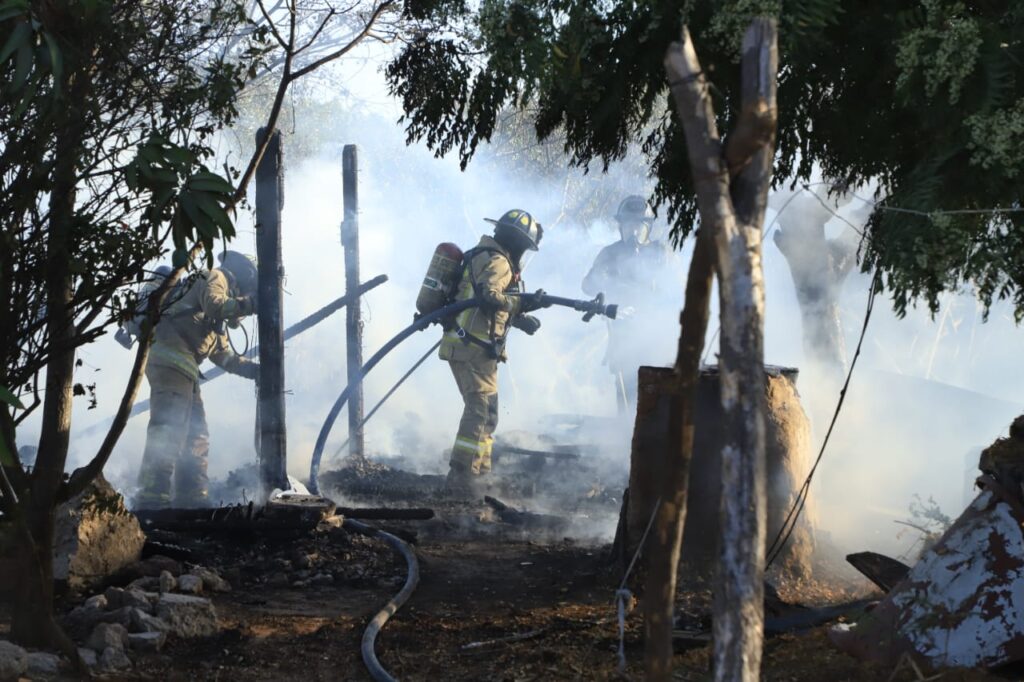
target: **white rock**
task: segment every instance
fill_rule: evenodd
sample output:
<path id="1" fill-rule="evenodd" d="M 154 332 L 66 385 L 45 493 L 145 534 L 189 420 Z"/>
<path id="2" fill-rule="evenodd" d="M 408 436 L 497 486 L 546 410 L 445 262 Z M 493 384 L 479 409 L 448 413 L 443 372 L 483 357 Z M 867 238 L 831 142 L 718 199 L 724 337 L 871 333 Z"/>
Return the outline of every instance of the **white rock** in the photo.
<path id="1" fill-rule="evenodd" d="M 108 605 L 108 601 L 105 595 L 101 594 L 97 594 L 92 596 L 85 600 L 84 604 L 85 608 L 102 610 L 106 609 Z"/>
<path id="2" fill-rule="evenodd" d="M 128 637 L 131 649 L 139 651 L 154 652 L 160 651 L 166 641 L 167 636 L 165 632 L 155 631 L 151 632 L 130 633 Z"/>
<path id="3" fill-rule="evenodd" d="M 118 623 L 100 623 L 95 628 L 89 637 L 86 642 L 86 646 L 91 649 L 98 652 L 103 652 L 107 649 L 114 648 L 124 649 L 128 642 L 128 631 L 124 626 Z"/>
<path id="4" fill-rule="evenodd" d="M 188 595 L 164 593 L 157 603 L 156 612 L 158 617 L 169 625 L 171 633 L 182 638 L 203 637 L 215 634 L 218 630 L 216 612 L 211 601 L 204 598 Z"/>
<path id="5" fill-rule="evenodd" d="M 127 607 L 134 608 L 138 608 L 145 611 L 152 611 L 152 605 L 146 597 L 145 593 L 139 590 L 131 589 L 127 590 L 115 587 L 110 587 L 104 592 L 110 609 Z"/>
<path id="6" fill-rule="evenodd" d="M 0 680 L 16 679 L 24 673 L 28 667 L 28 654 L 25 649 L 10 642 L 0 640 Z"/>
<path id="7" fill-rule="evenodd" d="M 203 580 L 198 576 L 191 574 L 184 574 L 177 579 L 178 591 L 189 594 L 200 594 L 203 590 Z"/>
<path id="8" fill-rule="evenodd" d="M 98 663 L 98 657 L 95 651 L 81 646 L 78 650 L 79 655 L 88 667 L 96 667 Z"/>
<path id="9" fill-rule="evenodd" d="M 58 676 L 60 667 L 61 659 L 57 655 L 45 652 L 33 652 L 28 654 L 28 664 L 27 671 L 29 676 L 33 678 L 45 678 Z"/>
<path id="10" fill-rule="evenodd" d="M 159 590 L 161 593 L 172 592 L 177 588 L 177 582 L 174 576 L 168 571 L 165 570 L 160 572 L 159 581 Z"/>
<path id="11" fill-rule="evenodd" d="M 102 653 L 99 660 L 99 667 L 105 670 L 123 670 L 131 667 L 131 661 L 126 654 L 123 648 L 112 647 L 108 647 Z"/>
<path id="12" fill-rule="evenodd" d="M 149 613 L 139 609 L 133 609 L 130 627 L 131 632 L 139 633 L 156 632 L 166 633 L 169 629 L 168 624 L 159 618 Z"/>
<path id="13" fill-rule="evenodd" d="M 231 585 L 216 572 L 211 569 L 201 567 L 197 567 L 191 572 L 202 579 L 204 588 L 217 592 L 226 592 L 231 591 Z"/>

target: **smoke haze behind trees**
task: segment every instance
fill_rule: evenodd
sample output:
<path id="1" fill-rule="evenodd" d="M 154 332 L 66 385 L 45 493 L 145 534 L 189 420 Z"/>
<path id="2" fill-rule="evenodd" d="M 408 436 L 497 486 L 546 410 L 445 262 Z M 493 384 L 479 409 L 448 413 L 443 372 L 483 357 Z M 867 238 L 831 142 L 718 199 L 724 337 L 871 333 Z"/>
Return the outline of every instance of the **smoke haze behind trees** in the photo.
<path id="1" fill-rule="evenodd" d="M 404 134 L 391 110 L 336 101 L 322 92 L 297 104 L 294 133 L 290 116 L 283 126 L 286 169 L 283 244 L 286 275 L 285 326 L 293 323 L 344 293 L 341 241 L 341 146 L 351 143 L 360 145 L 361 267 L 365 279 L 385 272 L 391 281 L 366 295 L 364 309 L 366 357 L 411 321 L 416 293 L 435 244 L 451 240 L 468 249 L 491 227 L 482 220 L 514 207 L 530 210 L 547 228 L 542 248 L 525 273 L 526 286 L 581 299 L 580 283 L 600 248 L 618 238 L 611 216 L 621 197 L 651 188 L 635 154 L 605 174 L 571 170 L 557 157 L 557 145 L 534 147 L 514 131 L 480 153 L 463 174 L 455 159 L 436 160 L 422 146 L 404 147 Z M 954 517 L 963 505 L 971 450 L 989 444 L 1024 407 L 1020 360 L 1022 334 L 1006 305 L 995 305 L 987 324 L 969 292 L 950 296 L 934 321 L 923 307 L 898 320 L 885 300 L 878 303 L 842 416 L 812 490 L 820 523 L 846 549 L 898 550 L 896 518 L 905 518 L 912 494 L 930 495 Z M 510 364 L 502 366 L 499 434 L 517 429 L 534 431 L 545 414 L 614 415 L 611 375 L 602 363 L 607 338 L 603 319 L 584 324 L 572 311 L 554 308 L 539 312 L 544 327 L 532 338 L 513 330 L 509 343 Z M 424 471 L 443 471 L 462 405 L 446 364 L 433 358 L 421 368 L 366 427 L 368 454 L 407 455 Z M 304 479 L 317 431 L 345 381 L 344 315 L 336 315 L 286 345 L 289 473 Z M 251 384 L 230 375 L 203 387 L 211 429 L 210 474 L 214 478 L 255 459 L 253 444 L 254 395 Z M 800 314 L 786 261 L 772 242 L 764 246 L 767 297 L 766 356 L 768 363 L 805 368 Z M 81 351 L 76 382 L 97 385 L 98 409 L 86 414 L 87 402 L 77 401 L 76 432 L 113 413 L 132 357 L 107 337 Z M 644 364 L 670 364 L 674 355 L 682 293 L 680 289 L 662 301 L 659 314 L 636 326 L 648 349 Z M 437 338 L 439 328 L 416 334 L 369 375 L 365 390 L 369 408 Z M 144 444 L 147 415 L 132 419 L 107 469 L 107 476 L 131 493 Z M 860 330 L 870 277 L 855 270 L 843 286 L 839 307 L 848 353 L 851 357 Z M 816 448 L 837 398 L 834 387 L 804 371 L 797 384 L 814 423 Z M 624 472 L 627 468 L 631 422 L 624 422 L 604 455 Z M 252 215 L 242 210 L 233 249 L 255 252 Z M 73 435 L 70 469 L 96 448 Z M 855 199 L 838 212 L 859 226 L 868 211 Z M 251 143 L 248 130 L 223 140 L 224 149 Z M 330 456 L 346 437 L 341 422 L 327 445 Z M 33 443 L 35 421 L 21 426 L 22 443 Z M 847 227 L 836 218 L 826 228 L 830 237 Z M 786 209 L 777 221 L 800 220 L 800 214 Z M 685 266 L 693 246 L 690 239 L 680 254 Z M 710 325 L 711 363 L 718 348 Z M 776 213 L 770 209 L 765 223 L 775 229 Z M 232 332 L 239 348 L 244 337 Z"/>

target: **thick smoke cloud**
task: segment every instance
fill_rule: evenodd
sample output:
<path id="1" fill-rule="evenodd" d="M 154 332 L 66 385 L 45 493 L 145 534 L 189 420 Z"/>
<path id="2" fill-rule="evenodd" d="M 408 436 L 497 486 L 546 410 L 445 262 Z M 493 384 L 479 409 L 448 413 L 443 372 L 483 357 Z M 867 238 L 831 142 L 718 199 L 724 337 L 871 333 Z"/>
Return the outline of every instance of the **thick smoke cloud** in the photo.
<path id="1" fill-rule="evenodd" d="M 368 295 L 364 303 L 366 357 L 412 320 L 415 296 L 434 245 L 444 240 L 471 247 L 489 227 L 482 219 L 515 207 L 527 209 L 549 226 L 542 249 L 524 275 L 529 288 L 581 298 L 580 282 L 601 247 L 617 239 L 611 220 L 583 222 L 565 214 L 565 188 L 543 175 L 504 171 L 499 159 L 485 151 L 464 173 L 454 160 L 438 160 L 422 147 L 405 147 L 403 134 L 391 117 L 364 115 L 344 131 L 331 133 L 316 156 L 292 161 L 287 158 L 284 217 L 285 325 L 294 323 L 345 291 L 339 228 L 342 216 L 340 146 L 348 142 L 360 144 L 361 256 L 364 280 L 384 272 L 391 280 Z M 985 325 L 969 292 L 951 294 L 936 320 L 920 309 L 898 320 L 885 299 L 878 302 L 846 404 L 813 489 L 822 525 L 844 548 L 898 549 L 894 519 L 905 518 L 912 494 L 930 495 L 953 516 L 962 508 L 969 453 L 1000 435 L 1024 404 L 1024 389 L 1018 380 L 1021 333 L 1007 308 L 998 305 Z M 532 431 L 551 414 L 584 414 L 611 418 L 616 411 L 610 376 L 602 362 L 607 332 L 601 319 L 584 325 L 571 310 L 541 310 L 542 330 L 532 338 L 515 331 L 509 343 L 510 363 L 500 369 L 501 407 L 499 432 Z M 462 405 L 446 364 L 433 358 L 419 370 L 366 428 L 369 454 L 404 456 L 419 472 L 443 472 Z M 288 344 L 286 357 L 289 473 L 304 478 L 319 426 L 345 381 L 344 316 L 339 314 Z M 253 460 L 254 387 L 230 375 L 203 388 L 211 430 L 210 474 L 216 478 Z M 766 360 L 771 364 L 804 367 L 799 308 L 786 262 L 769 237 L 764 260 L 767 295 Z M 98 409 L 89 412 L 84 401 L 76 405 L 75 433 L 113 412 L 126 380 L 132 357 L 106 337 L 81 352 L 77 380 L 97 384 Z M 662 302 L 659 312 L 636 326 L 647 365 L 672 363 L 683 291 Z M 375 370 L 366 382 L 366 405 L 372 405 L 439 336 L 437 328 L 415 335 Z M 146 416 L 132 419 L 106 472 L 126 492 L 133 486 L 145 438 Z M 870 276 L 854 272 L 843 286 L 840 309 L 848 355 L 852 356 L 863 317 Z M 819 444 L 837 397 L 837 386 L 804 371 L 798 383 Z M 610 177 L 596 172 L 577 178 L 594 195 L 644 193 L 647 179 L 613 166 Z M 631 423 L 625 419 L 611 438 L 602 433 L 606 463 L 621 473 L 626 471 Z M 72 468 L 93 454 L 101 436 L 73 437 Z M 252 216 L 242 211 L 235 248 L 253 253 Z M 868 206 L 855 199 L 838 211 L 854 223 L 863 222 Z M 347 436 L 341 418 L 326 449 L 329 457 Z M 709 362 L 715 363 L 717 304 L 709 331 Z M 22 427 L 22 443 L 33 442 L 32 422 Z M 827 225 L 830 235 L 845 227 L 838 218 Z M 691 241 L 681 251 L 682 263 L 689 264 Z M 766 226 L 777 217 L 772 208 Z"/>

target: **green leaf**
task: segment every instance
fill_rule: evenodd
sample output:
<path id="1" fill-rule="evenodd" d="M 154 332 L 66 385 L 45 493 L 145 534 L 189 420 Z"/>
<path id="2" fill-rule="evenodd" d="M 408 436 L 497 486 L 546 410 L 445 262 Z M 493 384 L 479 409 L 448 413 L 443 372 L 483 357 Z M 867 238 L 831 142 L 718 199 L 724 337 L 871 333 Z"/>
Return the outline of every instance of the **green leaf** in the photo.
<path id="1" fill-rule="evenodd" d="M 206 192 L 213 192 L 228 195 L 232 194 L 234 190 L 233 186 L 226 180 L 222 177 L 214 173 L 208 171 L 204 171 L 195 174 L 190 177 L 188 181 L 189 188 Z"/>
<path id="2" fill-rule="evenodd" d="M 185 213 L 194 227 L 198 230 L 201 235 L 207 239 L 213 239 L 216 235 L 216 230 L 213 221 L 200 210 L 192 193 L 188 192 L 184 192 L 179 195 L 179 203 Z"/>
<path id="3" fill-rule="evenodd" d="M 18 24 L 11 33 L 3 47 L 0 51 L 0 64 L 6 62 L 15 51 L 18 50 L 23 43 L 27 43 L 31 33 L 31 28 L 28 22 L 23 21 Z"/>
<path id="4" fill-rule="evenodd" d="M 28 4 L 22 0 L 10 0 L 10 1 L 0 3 L 0 22 L 5 21 L 16 16 L 23 15 L 28 11 Z"/>
<path id="5" fill-rule="evenodd" d="M 43 36 L 49 50 L 51 66 L 51 70 L 54 81 L 54 91 L 59 94 L 63 68 L 62 53 L 54 37 L 49 32 L 44 32 Z"/>
<path id="6" fill-rule="evenodd" d="M 12 92 L 20 90 L 28 79 L 31 73 L 34 61 L 32 47 L 30 41 L 25 41 L 19 45 L 17 52 L 15 73 L 10 87 Z"/>
<path id="7" fill-rule="evenodd" d="M 172 255 L 172 266 L 175 268 L 185 267 L 188 261 L 188 252 L 183 246 L 175 249 Z"/>
<path id="8" fill-rule="evenodd" d="M 15 459 L 9 451 L 3 439 L 0 439 L 0 464 L 7 467 L 15 467 L 16 465 Z"/>
<path id="9" fill-rule="evenodd" d="M 235 232 L 234 227 L 230 218 L 219 201 L 206 192 L 192 192 L 193 195 L 199 207 L 220 229 L 221 234 L 225 236 L 234 236 Z"/>
<path id="10" fill-rule="evenodd" d="M 25 407 L 23 404 L 6 386 L 0 385 L 0 402 L 24 411 Z"/>

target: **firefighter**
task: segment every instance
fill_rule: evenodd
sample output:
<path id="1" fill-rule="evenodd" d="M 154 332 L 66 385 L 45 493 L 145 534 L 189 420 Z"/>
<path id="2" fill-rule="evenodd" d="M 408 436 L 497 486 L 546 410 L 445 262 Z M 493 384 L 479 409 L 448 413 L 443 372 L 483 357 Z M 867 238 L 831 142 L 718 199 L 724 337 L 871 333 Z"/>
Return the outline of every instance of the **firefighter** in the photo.
<path id="1" fill-rule="evenodd" d="M 620 414 L 626 413 L 636 402 L 638 365 L 644 356 L 644 334 L 637 332 L 637 318 L 649 313 L 658 298 L 667 294 L 673 283 L 678 284 L 678 266 L 674 253 L 668 244 L 650 239 L 654 216 L 646 200 L 642 196 L 632 195 L 620 202 L 615 217 L 621 239 L 603 248 L 582 283 L 582 290 L 591 297 L 603 291 L 608 298 L 620 304 L 618 319 L 608 321 L 609 335 L 605 361 L 614 378 L 616 401 Z"/>
<path id="2" fill-rule="evenodd" d="M 224 325 L 237 327 L 243 317 L 254 314 L 257 274 L 251 258 L 237 252 L 226 251 L 220 256 L 221 266 L 202 274 L 170 304 L 157 325 L 146 371 L 150 389 L 150 418 L 135 502 L 136 508 L 159 508 L 171 505 L 182 508 L 208 507 L 207 461 L 209 438 L 206 417 L 198 382 L 200 362 L 208 358 L 227 371 L 253 380 L 257 378 L 259 365 L 231 350 Z"/>
<path id="3" fill-rule="evenodd" d="M 528 313 L 545 306 L 542 290 L 524 295 L 521 273 L 531 252 L 537 252 L 543 232 L 541 225 L 525 210 L 509 210 L 497 220 L 487 219 L 495 228 L 493 237 L 484 235 L 477 246 L 464 254 L 462 274 L 455 293 L 455 301 L 476 297 L 485 301 L 482 306 L 463 311 L 447 326 L 439 351 L 439 358 L 448 361 L 464 403 L 464 409 L 450 459 L 450 467 L 446 487 L 452 493 L 472 493 L 474 481 L 491 469 L 492 436 L 498 421 L 498 362 L 507 361 L 505 343 L 510 325 L 532 335 L 541 327 L 540 321 Z"/>

